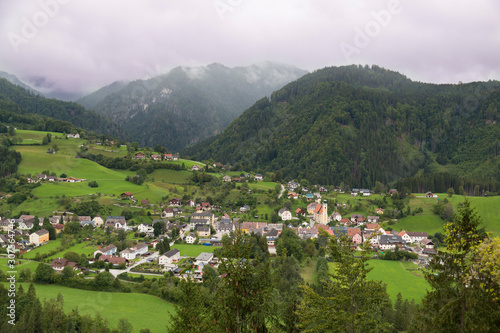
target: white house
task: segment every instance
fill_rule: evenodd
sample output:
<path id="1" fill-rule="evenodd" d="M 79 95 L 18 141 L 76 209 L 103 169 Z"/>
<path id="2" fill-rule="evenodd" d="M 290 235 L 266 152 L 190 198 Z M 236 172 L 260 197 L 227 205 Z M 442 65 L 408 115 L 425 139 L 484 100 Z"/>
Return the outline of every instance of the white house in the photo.
<path id="1" fill-rule="evenodd" d="M 290 210 L 287 208 L 283 208 L 279 210 L 278 214 L 284 222 L 285 221 L 290 220 L 292 219 L 292 215 Z"/>
<path id="2" fill-rule="evenodd" d="M 126 258 L 127 260 L 131 260 L 136 258 L 136 257 L 146 253 L 148 252 L 148 246 L 146 243 L 142 243 L 135 246 L 136 247 L 129 248 L 120 252 L 120 256 Z"/>
<path id="3" fill-rule="evenodd" d="M 154 232 L 154 229 L 152 225 L 144 224 L 146 223 L 142 223 L 138 226 L 137 231 L 143 233 Z"/>
<path id="4" fill-rule="evenodd" d="M 159 257 L 159 265 L 170 265 L 179 261 L 180 259 L 180 251 L 177 249 L 172 249 L 170 250 Z"/>
<path id="5" fill-rule="evenodd" d="M 331 216 L 331 218 L 330 216 L 331 221 L 337 221 L 337 222 L 341 221 L 342 217 L 340 213 L 338 212 L 334 212 Z"/>
<path id="6" fill-rule="evenodd" d="M 412 241 L 411 237 L 406 231 L 402 230 L 398 235 L 399 236 L 406 242 L 409 243 L 413 242 Z"/>
<path id="7" fill-rule="evenodd" d="M 214 255 L 213 253 L 202 252 L 195 260 L 195 265 L 197 266 L 201 264 L 206 265 L 213 259 Z"/>
<path id="8" fill-rule="evenodd" d="M 195 242 L 196 238 L 197 237 L 193 234 L 192 233 L 188 234 L 185 238 L 186 243 L 189 244 L 193 244 Z"/>
<path id="9" fill-rule="evenodd" d="M 411 239 L 411 243 L 418 243 L 422 241 L 423 239 L 427 239 L 428 235 L 427 232 L 407 232 L 408 235 Z"/>
<path id="10" fill-rule="evenodd" d="M 96 215 L 98 216 L 95 216 L 93 220 L 95 225 L 95 227 L 101 227 L 104 223 L 104 221 L 100 215 Z"/>

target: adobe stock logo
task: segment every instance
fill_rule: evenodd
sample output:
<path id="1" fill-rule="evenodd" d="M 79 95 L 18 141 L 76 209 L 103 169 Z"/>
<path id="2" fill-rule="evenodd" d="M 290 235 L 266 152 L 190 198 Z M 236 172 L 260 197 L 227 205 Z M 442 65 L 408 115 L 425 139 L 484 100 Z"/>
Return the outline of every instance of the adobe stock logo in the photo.
<path id="1" fill-rule="evenodd" d="M 393 15 L 396 15 L 402 12 L 401 4 L 399 0 L 390 0 L 388 3 L 387 8 L 379 11 L 370 13 L 373 18 L 365 24 L 362 30 L 359 26 L 354 28 L 355 34 L 352 45 L 343 41 L 339 46 L 344 56 L 349 63 L 352 63 L 351 58 L 352 54 L 360 54 L 361 50 L 369 46 L 373 38 L 377 37 L 381 32 L 385 28 L 391 23 Z"/>
<path id="2" fill-rule="evenodd" d="M 22 18 L 22 23 L 19 34 L 12 31 L 8 33 L 7 37 L 12 47 L 16 53 L 19 51 L 19 45 L 26 44 L 31 40 L 36 37 L 40 29 L 41 29 L 49 23 L 51 19 L 55 17 L 59 12 L 61 5 L 65 5 L 72 0 L 43 0 L 38 2 L 40 9 L 33 14 L 30 18 L 26 17 L 26 16 Z"/>

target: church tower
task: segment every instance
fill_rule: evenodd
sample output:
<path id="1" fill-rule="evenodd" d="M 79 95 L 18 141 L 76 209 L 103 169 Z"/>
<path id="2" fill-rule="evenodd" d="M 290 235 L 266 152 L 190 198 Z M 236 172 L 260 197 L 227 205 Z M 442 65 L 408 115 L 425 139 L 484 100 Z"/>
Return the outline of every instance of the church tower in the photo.
<path id="1" fill-rule="evenodd" d="M 322 213 L 321 223 L 324 224 L 328 224 L 328 214 L 327 205 L 327 201 L 326 198 L 323 202 Z"/>

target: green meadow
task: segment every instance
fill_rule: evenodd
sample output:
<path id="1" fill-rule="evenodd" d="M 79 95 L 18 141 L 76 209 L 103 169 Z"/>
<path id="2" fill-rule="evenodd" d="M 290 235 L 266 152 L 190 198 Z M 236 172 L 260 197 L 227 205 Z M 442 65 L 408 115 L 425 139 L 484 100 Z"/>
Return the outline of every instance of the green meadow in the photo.
<path id="1" fill-rule="evenodd" d="M 32 273 L 34 273 L 39 264 L 39 262 L 29 260 L 15 259 L 16 263 L 15 268 L 13 269 L 9 267 L 9 263 L 7 258 L 1 256 L 0 261 L 0 270 L 4 272 L 5 273 L 8 271 L 12 271 L 16 272 L 16 274 L 20 273 L 21 270 L 29 268 L 30 269 Z"/>
<path id="2" fill-rule="evenodd" d="M 55 254 L 47 258 L 50 260 L 52 260 L 56 258 L 62 258 L 66 252 L 74 252 L 80 255 L 83 254 L 88 257 L 93 257 L 93 253 L 97 250 L 97 246 L 88 245 L 88 243 L 84 242 L 82 242 L 62 251 Z"/>
<path id="3" fill-rule="evenodd" d="M 63 296 L 64 302 L 63 308 L 66 313 L 78 308 L 79 313 L 83 315 L 89 315 L 96 316 L 98 313 L 103 319 L 107 319 L 111 328 L 116 328 L 120 318 L 126 318 L 133 326 L 134 332 L 138 332 L 142 329 L 149 328 L 151 332 L 156 333 L 164 332 L 169 321 L 171 313 L 174 313 L 175 309 L 173 305 L 154 296 L 144 294 L 130 293 L 118 293 L 102 292 L 82 290 L 64 287 L 56 285 L 35 285 L 37 296 L 41 301 L 46 300 L 55 299 L 59 293 Z M 30 285 L 26 283 L 21 283 L 26 292 Z"/>
<path id="4" fill-rule="evenodd" d="M 209 246 L 200 245 L 188 244 L 175 244 L 170 248 L 174 249 L 173 248 L 179 249 L 181 257 L 182 256 L 193 257 L 197 257 L 200 253 L 204 252 L 208 252 L 212 253 L 219 247 Z"/>
<path id="5" fill-rule="evenodd" d="M 387 291 L 392 301 L 394 302 L 398 293 L 401 293 L 403 299 L 414 299 L 416 303 L 420 303 L 422 298 L 426 295 L 427 290 L 430 290 L 430 286 L 425 279 L 422 271 L 417 270 L 417 265 L 412 262 L 407 262 L 384 260 L 370 260 L 369 265 L 374 269 L 368 273 L 367 278 L 376 281 L 381 281 L 387 285 Z"/>
<path id="6" fill-rule="evenodd" d="M 23 253 L 23 258 L 26 259 L 34 259 L 37 253 L 40 253 L 40 255 L 49 253 L 50 252 L 57 249 L 57 248 L 61 246 L 61 239 L 58 239 L 50 241 L 49 242 L 30 251 L 24 254 Z"/>
<path id="7" fill-rule="evenodd" d="M 367 274 L 367 279 L 375 281 L 381 281 L 387 285 L 387 291 L 393 303 L 395 301 L 398 293 L 401 293 L 402 297 L 409 300 L 414 299 L 416 303 L 420 303 L 422 298 L 425 296 L 429 286 L 423 275 L 422 271 L 417 270 L 417 266 L 412 262 L 406 262 L 383 260 L 368 260 L 369 266 L 374 268 Z M 329 272 L 333 274 L 335 267 L 335 263 L 329 262 Z M 304 279 L 309 276 L 307 274 Z"/>

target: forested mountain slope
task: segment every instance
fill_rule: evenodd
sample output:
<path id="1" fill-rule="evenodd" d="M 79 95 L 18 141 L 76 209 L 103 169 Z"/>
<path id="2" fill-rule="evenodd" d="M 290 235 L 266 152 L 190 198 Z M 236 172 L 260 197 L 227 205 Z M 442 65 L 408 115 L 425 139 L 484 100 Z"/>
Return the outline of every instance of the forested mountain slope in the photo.
<path id="1" fill-rule="evenodd" d="M 307 72 L 292 66 L 266 63 L 247 67 L 229 68 L 220 64 L 213 64 L 203 67 L 177 67 L 164 75 L 145 80 L 134 81 L 114 91 L 117 86 L 108 86 L 84 98 L 79 100 L 86 107 L 110 118 L 125 130 L 128 141 L 138 141 L 141 146 L 152 146 L 160 144 L 175 152 L 185 146 L 202 140 L 220 132 L 234 119 L 259 99 L 270 94 L 275 90 L 305 74 Z"/>
<path id="2" fill-rule="evenodd" d="M 376 67 L 348 66 L 325 68 L 309 74 L 273 93 L 271 98 L 262 98 L 228 126 L 221 135 L 184 150 L 197 160 L 212 158 L 223 163 L 242 164 L 244 168 L 280 173 L 287 178 L 305 178 L 314 183 L 331 184 L 343 183 L 358 187 L 372 187 L 377 180 L 387 184 L 406 177 L 427 177 L 431 175 L 446 174 L 458 181 L 473 180 L 489 183 L 499 181 L 500 128 L 498 111 L 500 107 L 500 82 L 494 81 L 453 85 L 449 84 L 439 85 L 414 82 L 399 73 Z M 449 186 L 445 181 L 441 186 Z"/>
<path id="3" fill-rule="evenodd" d="M 123 136 L 121 130 L 108 119 L 91 111 L 87 111 L 80 105 L 73 102 L 66 102 L 54 99 L 48 99 L 9 82 L 5 79 L 0 79 L 0 110 L 5 123 L 13 124 L 19 126 L 25 122 L 30 125 L 27 128 L 42 130 L 54 130 L 52 126 L 64 126 L 66 129 L 68 124 L 62 125 L 53 119 L 69 122 L 75 126 L 101 134 L 107 134 L 115 136 Z M 43 120 L 43 127 L 48 124 L 49 128 L 35 127 L 31 126 L 38 119 L 42 120 L 35 115 L 50 117 L 51 119 Z"/>

